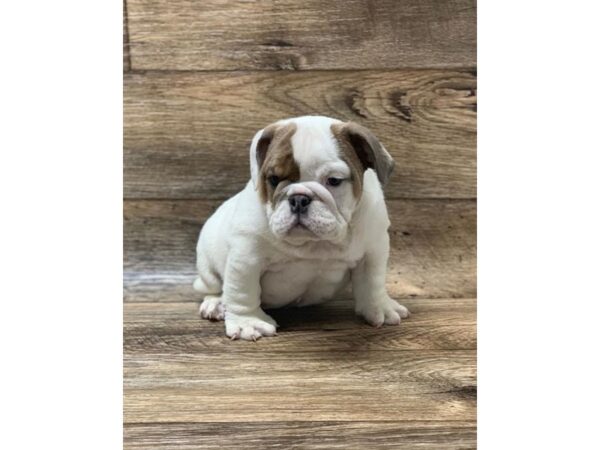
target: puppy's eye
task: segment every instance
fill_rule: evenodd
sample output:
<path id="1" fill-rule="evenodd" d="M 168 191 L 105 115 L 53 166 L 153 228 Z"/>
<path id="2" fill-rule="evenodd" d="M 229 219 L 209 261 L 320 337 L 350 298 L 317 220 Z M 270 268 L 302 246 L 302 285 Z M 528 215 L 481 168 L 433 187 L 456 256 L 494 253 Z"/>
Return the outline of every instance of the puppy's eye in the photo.
<path id="1" fill-rule="evenodd" d="M 327 185 L 332 186 L 338 186 L 342 183 L 343 179 L 333 177 L 329 177 L 327 180 Z"/>
<path id="2" fill-rule="evenodd" d="M 272 187 L 276 187 L 279 184 L 280 180 L 278 176 L 274 175 L 268 177 L 268 180 Z"/>

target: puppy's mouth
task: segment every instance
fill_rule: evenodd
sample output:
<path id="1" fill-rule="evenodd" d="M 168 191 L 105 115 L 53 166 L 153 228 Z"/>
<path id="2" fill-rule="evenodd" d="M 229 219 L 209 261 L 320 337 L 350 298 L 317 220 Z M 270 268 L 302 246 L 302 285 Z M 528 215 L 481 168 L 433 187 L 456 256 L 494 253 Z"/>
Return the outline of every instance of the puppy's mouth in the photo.
<path id="1" fill-rule="evenodd" d="M 314 235 L 315 233 L 306 225 L 302 222 L 301 217 L 301 216 L 296 215 L 294 219 L 294 221 L 291 225 L 289 229 L 288 234 L 294 231 L 300 232 L 304 231 Z"/>
<path id="2" fill-rule="evenodd" d="M 282 238 L 292 245 L 301 245 L 309 241 L 320 241 L 324 238 L 320 236 L 312 230 L 309 224 L 303 223 L 303 217 L 296 215 L 293 220 L 289 225 Z"/>
<path id="3" fill-rule="evenodd" d="M 311 241 L 330 241 L 339 238 L 345 228 L 341 225 L 341 221 L 335 211 L 336 205 L 333 199 L 327 199 L 325 195 L 312 195 L 312 190 L 310 195 L 302 193 L 296 194 L 294 199 L 290 196 L 283 196 L 272 213 L 269 217 L 270 227 L 274 234 L 294 245 L 299 245 L 304 242 Z M 324 196 L 327 201 L 323 201 Z"/>

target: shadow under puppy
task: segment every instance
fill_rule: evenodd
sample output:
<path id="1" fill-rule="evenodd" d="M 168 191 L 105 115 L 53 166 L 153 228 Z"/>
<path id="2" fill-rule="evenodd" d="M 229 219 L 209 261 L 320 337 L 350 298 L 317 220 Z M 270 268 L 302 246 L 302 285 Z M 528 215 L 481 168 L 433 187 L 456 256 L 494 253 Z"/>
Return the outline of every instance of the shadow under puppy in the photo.
<path id="1" fill-rule="evenodd" d="M 369 130 L 357 124 L 319 116 L 304 116 L 276 122 L 259 131 L 253 138 L 250 150 L 251 179 L 243 190 L 220 206 L 204 225 L 197 246 L 197 266 L 199 274 L 193 286 L 204 297 L 199 312 L 204 319 L 224 320 L 227 337 L 251 340 L 275 335 L 277 323 L 262 310 L 294 304 L 300 306 L 317 304 L 333 298 L 351 282 L 356 312 L 374 326 L 396 325 L 410 314 L 408 310 L 388 296 L 385 284 L 389 247 L 388 228 L 390 224 L 382 190 L 392 171 L 394 162 L 389 154 Z"/>

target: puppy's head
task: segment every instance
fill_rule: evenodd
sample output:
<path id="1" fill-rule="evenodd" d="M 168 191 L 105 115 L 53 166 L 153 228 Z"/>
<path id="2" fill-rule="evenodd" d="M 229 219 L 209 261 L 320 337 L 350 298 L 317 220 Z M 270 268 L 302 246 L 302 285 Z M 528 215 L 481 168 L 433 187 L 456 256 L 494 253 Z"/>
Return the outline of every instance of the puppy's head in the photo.
<path id="1" fill-rule="evenodd" d="M 276 237 L 293 245 L 300 245 L 309 241 L 321 241 L 340 242 L 345 238 L 352 215 L 362 196 L 365 170 L 373 169 L 384 186 L 392 172 L 393 161 L 390 155 L 369 130 L 357 124 L 318 116 L 305 116 L 273 123 L 254 135 L 250 151 L 250 160 L 252 180 L 261 200 L 265 205 L 270 229 Z"/>

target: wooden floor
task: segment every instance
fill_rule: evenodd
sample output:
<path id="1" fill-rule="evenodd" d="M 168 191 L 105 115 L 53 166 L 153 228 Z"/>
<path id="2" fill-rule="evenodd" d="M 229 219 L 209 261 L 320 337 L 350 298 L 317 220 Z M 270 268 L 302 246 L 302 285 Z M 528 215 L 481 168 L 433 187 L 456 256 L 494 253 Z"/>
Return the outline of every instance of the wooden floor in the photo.
<path id="1" fill-rule="evenodd" d="M 395 448 L 476 448 L 476 122 L 477 110 L 475 8 L 474 0 L 338 0 L 327 2 L 290 0 L 257 2 L 208 0 L 203 2 L 126 0 L 124 18 L 124 447 L 130 449 L 313 448 L 336 449 Z M 398 327 L 371 328 L 354 315 L 349 297 L 316 307 L 271 312 L 281 326 L 278 336 L 253 342 L 227 340 L 222 323 L 203 322 L 197 314 L 198 300 L 193 290 L 195 240 L 207 218 L 225 198 L 239 190 L 249 177 L 247 149 L 254 132 L 274 120 L 300 114 L 322 114 L 358 122 L 372 129 L 395 158 L 397 169 L 386 191 L 391 221 L 391 256 L 387 281 L 389 293 L 410 309 L 413 315 Z"/>

